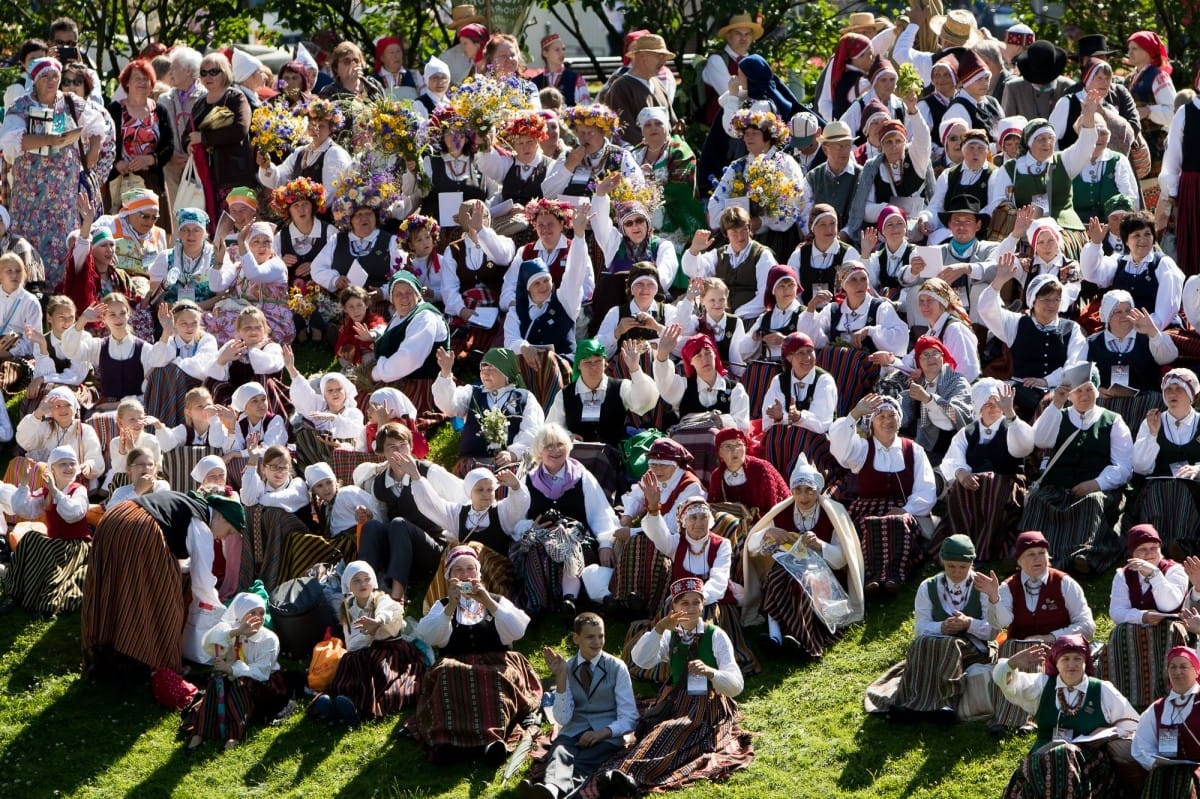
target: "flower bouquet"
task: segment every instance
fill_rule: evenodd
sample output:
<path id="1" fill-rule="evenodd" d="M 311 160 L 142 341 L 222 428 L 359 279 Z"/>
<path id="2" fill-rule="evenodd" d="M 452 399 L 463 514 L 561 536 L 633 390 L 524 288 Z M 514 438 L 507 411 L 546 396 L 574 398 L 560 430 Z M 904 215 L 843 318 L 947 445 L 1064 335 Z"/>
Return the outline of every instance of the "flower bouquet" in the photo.
<path id="1" fill-rule="evenodd" d="M 509 420 L 502 408 L 496 407 L 475 414 L 479 423 L 482 435 L 487 443 L 489 452 L 498 453 L 508 445 Z"/>
<path id="2" fill-rule="evenodd" d="M 902 63 L 898 69 L 898 77 L 895 91 L 896 95 L 902 98 L 907 97 L 912 94 L 920 95 L 924 89 L 924 84 L 916 68 L 910 63 Z"/>
<path id="3" fill-rule="evenodd" d="M 425 144 L 421 135 L 422 120 L 409 101 L 382 98 L 366 105 L 355 119 L 354 151 L 367 151 L 386 156 L 395 156 L 403 162 L 417 162 L 425 152 Z"/>
<path id="4" fill-rule="evenodd" d="M 614 209 L 620 206 L 628 206 L 636 203 L 645 207 L 651 214 L 663 208 L 663 198 L 662 187 L 654 181 L 646 181 L 642 186 L 635 186 L 626 177 L 622 176 L 619 182 L 609 193 L 610 201 Z"/>
<path id="5" fill-rule="evenodd" d="M 295 150 L 309 142 L 307 131 L 308 119 L 302 110 L 293 110 L 281 104 L 264 104 L 253 111 L 250 126 L 250 142 L 257 150 L 271 159 L 273 163 L 280 163 Z"/>
<path id="6" fill-rule="evenodd" d="M 335 224 L 344 230 L 349 228 L 351 218 L 356 210 L 366 207 L 374 210 L 379 214 L 385 213 L 398 198 L 398 185 L 390 175 L 383 171 L 375 171 L 364 165 L 350 170 L 335 180 L 333 185 L 334 197 L 331 206 Z"/>
<path id="7" fill-rule="evenodd" d="M 757 209 L 758 215 L 799 222 L 801 211 L 802 190 L 782 164 L 783 154 L 778 152 L 771 155 L 760 155 L 748 161 L 744 173 L 734 179 L 734 196 L 746 196 Z"/>
<path id="8" fill-rule="evenodd" d="M 463 83 L 450 89 L 447 95 L 447 103 L 452 107 L 466 120 L 469 127 L 481 135 L 485 135 L 498 128 L 512 115 L 533 110 L 529 100 L 516 76 L 501 78 L 485 75 L 469 78 Z"/>
<path id="9" fill-rule="evenodd" d="M 294 281 L 288 290 L 288 307 L 295 314 L 306 320 L 310 318 L 316 309 L 321 291 L 319 284 L 298 279 Z"/>

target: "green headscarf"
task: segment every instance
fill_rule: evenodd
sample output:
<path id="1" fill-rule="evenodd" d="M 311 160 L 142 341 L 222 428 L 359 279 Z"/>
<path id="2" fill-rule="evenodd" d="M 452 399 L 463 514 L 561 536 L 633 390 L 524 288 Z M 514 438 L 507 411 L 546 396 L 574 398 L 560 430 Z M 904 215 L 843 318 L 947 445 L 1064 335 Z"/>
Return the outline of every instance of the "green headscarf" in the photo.
<path id="1" fill-rule="evenodd" d="M 494 348 L 485 353 L 481 360 L 481 364 L 487 364 L 497 369 L 507 377 L 509 382 L 519 388 L 525 389 L 525 385 L 520 373 L 518 355 L 512 350 L 504 348 Z"/>
<path id="2" fill-rule="evenodd" d="M 606 357 L 606 351 L 604 347 L 597 338 L 589 338 L 577 342 L 573 363 L 573 369 L 571 377 L 572 382 L 579 380 L 580 376 L 579 366 L 582 361 L 588 358 L 597 356 Z"/>
<path id="3" fill-rule="evenodd" d="M 221 515 L 238 531 L 244 531 L 246 527 L 246 521 L 245 510 L 240 499 L 236 493 L 232 497 L 220 493 L 212 492 L 203 497 L 210 508 Z"/>
<path id="4" fill-rule="evenodd" d="M 962 533 L 947 537 L 943 542 L 938 555 L 942 561 L 961 562 L 972 563 L 976 557 L 976 550 L 974 544 L 970 538 Z"/>

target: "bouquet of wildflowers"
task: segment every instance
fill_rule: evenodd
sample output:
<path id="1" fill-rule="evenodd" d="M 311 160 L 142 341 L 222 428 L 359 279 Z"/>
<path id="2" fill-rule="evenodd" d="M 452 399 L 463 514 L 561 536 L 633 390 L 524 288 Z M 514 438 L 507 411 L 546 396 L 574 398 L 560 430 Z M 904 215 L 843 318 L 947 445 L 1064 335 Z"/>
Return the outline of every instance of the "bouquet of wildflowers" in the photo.
<path id="1" fill-rule="evenodd" d="M 777 152 L 772 155 L 761 155 L 748 160 L 744 172 L 734 178 L 733 196 L 746 196 L 757 209 L 759 215 L 794 221 L 800 221 L 802 189 L 783 166 L 784 154 Z"/>
<path id="2" fill-rule="evenodd" d="M 386 171 L 375 171 L 366 166 L 361 166 L 350 170 L 335 180 L 333 185 L 334 195 L 332 210 L 335 224 L 344 230 L 349 228 L 351 218 L 356 210 L 366 207 L 373 209 L 378 214 L 384 214 L 398 198 L 398 184 Z"/>
<path id="3" fill-rule="evenodd" d="M 487 443 L 490 452 L 496 453 L 504 449 L 508 445 L 509 419 L 501 407 L 494 407 L 476 414 L 476 418 L 479 423 L 482 435 Z"/>
<path id="4" fill-rule="evenodd" d="M 296 279 L 288 289 L 288 307 L 295 314 L 306 320 L 310 318 L 316 307 L 321 287 L 316 282 L 307 282 L 301 279 Z"/>
<path id="5" fill-rule="evenodd" d="M 354 150 L 367 151 L 386 156 L 395 156 L 403 162 L 417 162 L 425 153 L 425 145 L 421 135 L 422 119 L 414 110 L 411 101 L 381 98 L 366 105 L 357 116 L 355 123 Z"/>
<path id="6" fill-rule="evenodd" d="M 533 110 L 529 100 L 517 76 L 499 77 L 484 75 L 469 78 L 461 84 L 450 89 L 447 95 L 447 103 L 464 118 L 471 129 L 482 135 L 500 127 L 510 116 Z"/>
<path id="7" fill-rule="evenodd" d="M 637 203 L 645 207 L 648 212 L 652 213 L 662 208 L 663 203 L 662 188 L 656 181 L 648 180 L 641 186 L 635 186 L 626 177 L 622 176 L 619 182 L 609 193 L 610 201 L 614 209 L 620 206 L 626 206 Z"/>
<path id="8" fill-rule="evenodd" d="M 253 111 L 250 126 L 250 141 L 255 148 L 276 163 L 280 163 L 297 148 L 310 142 L 307 133 L 308 120 L 302 109 L 293 110 L 282 104 L 264 104 Z"/>

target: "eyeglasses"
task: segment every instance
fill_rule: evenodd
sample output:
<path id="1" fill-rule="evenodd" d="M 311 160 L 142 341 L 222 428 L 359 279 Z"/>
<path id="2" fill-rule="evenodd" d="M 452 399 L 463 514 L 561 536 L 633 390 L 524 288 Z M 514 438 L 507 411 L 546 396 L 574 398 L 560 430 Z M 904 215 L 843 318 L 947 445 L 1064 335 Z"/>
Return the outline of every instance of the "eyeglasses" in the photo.
<path id="1" fill-rule="evenodd" d="M 219 69 L 201 69 L 198 74 L 202 77 L 215 77 L 221 75 L 222 71 L 218 68 Z"/>
<path id="2" fill-rule="evenodd" d="M 137 214 L 142 220 L 149 221 L 154 221 L 158 219 L 158 213 L 141 212 Z"/>
<path id="3" fill-rule="evenodd" d="M 82 78 L 65 78 L 61 81 L 61 85 L 66 86 L 84 86 L 86 81 Z"/>
<path id="4" fill-rule="evenodd" d="M 55 40 L 54 45 L 58 47 L 75 47 L 79 44 L 77 40 Z"/>

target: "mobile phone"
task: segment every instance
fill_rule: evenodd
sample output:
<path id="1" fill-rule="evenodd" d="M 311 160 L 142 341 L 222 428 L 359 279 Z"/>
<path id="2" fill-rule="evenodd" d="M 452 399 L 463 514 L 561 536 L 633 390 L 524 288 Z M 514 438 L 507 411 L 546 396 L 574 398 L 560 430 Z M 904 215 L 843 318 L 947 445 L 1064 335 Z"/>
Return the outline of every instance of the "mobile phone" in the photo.
<path id="1" fill-rule="evenodd" d="M 77 60 L 79 56 L 79 51 L 77 46 L 59 46 L 57 50 L 59 60 L 63 62 L 69 62 Z"/>

